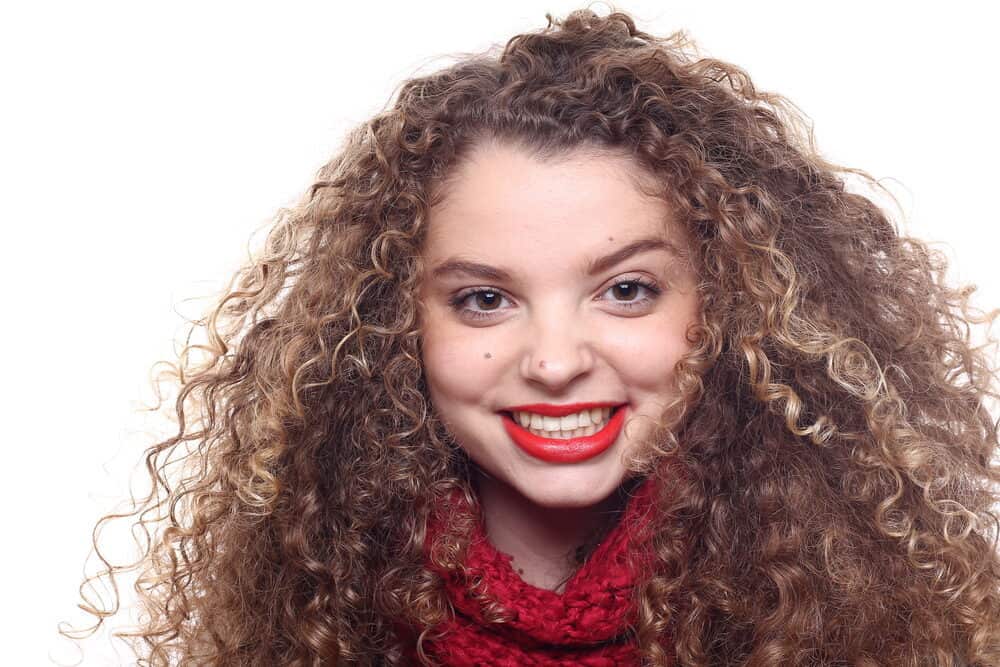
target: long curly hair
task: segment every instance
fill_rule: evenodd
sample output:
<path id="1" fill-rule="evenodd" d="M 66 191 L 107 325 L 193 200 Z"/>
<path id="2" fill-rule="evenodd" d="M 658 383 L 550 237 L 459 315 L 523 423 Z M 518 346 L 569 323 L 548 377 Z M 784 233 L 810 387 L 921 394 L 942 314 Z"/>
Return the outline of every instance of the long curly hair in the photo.
<path id="1" fill-rule="evenodd" d="M 474 503 L 467 458 L 432 412 L 422 370 L 420 342 L 420 254 L 430 208 L 447 193 L 448 177 L 474 146 L 487 139 L 511 141 L 545 158 L 585 147 L 625 152 L 657 179 L 689 236 L 703 312 L 691 331 L 692 349 L 676 366 L 678 396 L 666 411 L 655 442 L 629 463 L 636 473 L 665 478 L 651 534 L 657 565 L 638 589 L 634 637 L 648 665 L 1000 665 L 1000 574 L 996 526 L 998 425 L 990 415 L 998 375 L 985 346 L 974 343 L 974 327 L 997 317 L 970 307 L 971 288 L 948 287 L 942 255 L 899 231 L 886 213 L 849 183 L 878 187 L 868 174 L 822 160 L 801 114 L 783 97 L 757 90 L 744 70 L 700 55 L 682 32 L 661 38 L 639 31 L 628 13 L 580 10 L 480 55 L 466 56 L 440 71 L 405 81 L 386 110 L 355 129 L 295 207 L 279 212 L 262 250 L 242 267 L 204 318 L 193 324 L 207 340 L 189 344 L 158 378 L 176 387 L 177 434 L 149 448 L 144 457 L 153 490 L 129 512 L 105 516 L 95 530 L 95 549 L 104 567 L 81 586 L 84 605 L 100 626 L 120 605 L 97 604 L 87 586 L 135 571 L 142 624 L 116 634 L 129 640 L 142 665 L 401 664 L 401 627 L 423 628 L 425 637 L 450 611 L 438 576 L 427 567 L 424 545 L 429 513 L 457 491 Z M 143 555 L 133 563 L 116 564 L 103 554 L 96 536 L 104 521 L 127 519 L 145 535 Z M 454 566 L 463 558 L 463 525 L 435 543 L 434 558 Z M 682 474 L 665 479 L 666 459 Z"/>

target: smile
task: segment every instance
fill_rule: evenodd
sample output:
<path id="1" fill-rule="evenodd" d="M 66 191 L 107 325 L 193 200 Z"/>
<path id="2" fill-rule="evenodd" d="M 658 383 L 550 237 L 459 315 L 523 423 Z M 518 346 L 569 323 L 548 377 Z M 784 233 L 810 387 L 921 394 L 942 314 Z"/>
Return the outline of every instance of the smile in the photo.
<path id="1" fill-rule="evenodd" d="M 624 424 L 626 405 L 615 408 L 596 408 L 590 411 L 583 411 L 575 422 L 571 419 L 564 428 L 558 419 L 548 422 L 537 419 L 538 415 L 529 415 L 519 412 L 501 412 L 502 422 L 506 432 L 515 444 L 531 456 L 552 463 L 571 463 L 583 461 L 601 454 L 615 442 Z"/>

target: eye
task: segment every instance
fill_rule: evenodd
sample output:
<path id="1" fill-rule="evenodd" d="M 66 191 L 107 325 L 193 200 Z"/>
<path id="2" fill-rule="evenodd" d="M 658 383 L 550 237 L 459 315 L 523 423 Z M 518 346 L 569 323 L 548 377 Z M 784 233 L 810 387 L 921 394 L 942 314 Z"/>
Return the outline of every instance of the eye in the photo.
<path id="1" fill-rule="evenodd" d="M 486 319 L 494 317 L 493 313 L 499 310 L 499 306 L 503 299 L 507 298 L 498 289 L 485 287 L 478 287 L 462 291 L 457 294 L 449 300 L 450 307 L 461 316 L 472 319 Z M 469 306 L 481 308 L 478 310 Z"/>
<path id="2" fill-rule="evenodd" d="M 619 279 L 605 290 L 604 294 L 611 293 L 610 301 L 620 308 L 627 310 L 647 307 L 657 300 L 662 292 L 656 283 L 646 278 L 636 277 L 635 278 Z M 645 291 L 645 296 L 638 298 Z"/>
<path id="3" fill-rule="evenodd" d="M 509 299 L 501 290 L 490 287 L 474 287 L 459 292 L 449 299 L 449 307 L 462 318 L 473 320 L 487 320 L 493 318 L 504 309 L 502 305 L 504 301 Z M 626 311 L 648 308 L 658 299 L 662 291 L 654 281 L 641 277 L 618 279 L 602 293 L 612 295 L 609 299 L 617 308 Z"/>

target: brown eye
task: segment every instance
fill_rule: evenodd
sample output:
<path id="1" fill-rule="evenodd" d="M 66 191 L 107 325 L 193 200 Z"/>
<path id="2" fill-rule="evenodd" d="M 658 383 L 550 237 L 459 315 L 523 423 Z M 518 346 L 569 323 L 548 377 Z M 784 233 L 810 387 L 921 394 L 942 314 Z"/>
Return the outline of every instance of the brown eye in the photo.
<path id="1" fill-rule="evenodd" d="M 460 317 L 475 320 L 486 320 L 500 314 L 504 311 L 503 302 L 510 299 L 499 290 L 482 287 L 463 291 L 449 299 L 449 305 Z"/>
<path id="2" fill-rule="evenodd" d="M 612 303 L 619 309 L 637 314 L 650 308 L 661 295 L 662 289 L 655 283 L 644 278 L 634 278 L 636 279 L 620 280 L 605 289 L 603 295 L 604 300 Z"/>
<path id="3" fill-rule="evenodd" d="M 478 306 L 485 310 L 491 310 L 501 302 L 501 296 L 497 292 L 485 291 L 475 293 L 477 307 Z"/>
<path id="4" fill-rule="evenodd" d="M 628 281 L 624 282 L 618 283 L 612 287 L 616 297 L 621 297 L 620 300 L 629 301 L 633 300 L 637 294 L 639 287 L 639 283 L 632 281 Z"/>

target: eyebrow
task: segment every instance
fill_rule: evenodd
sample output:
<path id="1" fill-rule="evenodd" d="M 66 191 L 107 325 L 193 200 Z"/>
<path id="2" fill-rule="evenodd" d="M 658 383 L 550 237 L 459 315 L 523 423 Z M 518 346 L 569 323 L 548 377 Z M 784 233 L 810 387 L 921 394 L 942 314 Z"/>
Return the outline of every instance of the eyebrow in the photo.
<path id="1" fill-rule="evenodd" d="M 591 276 L 605 271 L 633 256 L 638 254 L 655 250 L 665 250 L 676 256 L 680 256 L 677 248 L 666 240 L 657 238 L 644 238 L 632 242 L 613 252 L 592 260 L 588 264 L 586 272 Z M 511 281 L 511 274 L 503 269 L 480 263 L 456 258 L 452 258 L 437 265 L 432 271 L 432 276 L 437 279 L 449 274 L 462 274 L 496 282 Z"/>

